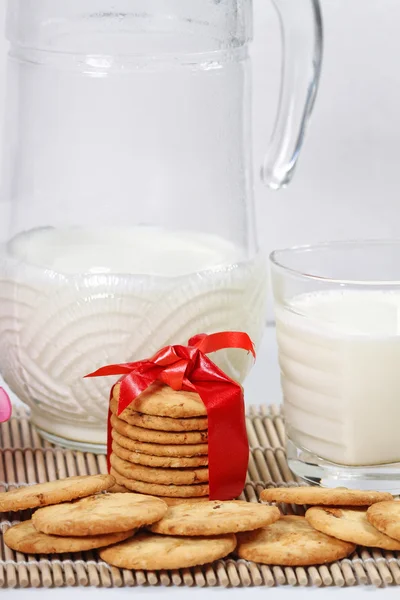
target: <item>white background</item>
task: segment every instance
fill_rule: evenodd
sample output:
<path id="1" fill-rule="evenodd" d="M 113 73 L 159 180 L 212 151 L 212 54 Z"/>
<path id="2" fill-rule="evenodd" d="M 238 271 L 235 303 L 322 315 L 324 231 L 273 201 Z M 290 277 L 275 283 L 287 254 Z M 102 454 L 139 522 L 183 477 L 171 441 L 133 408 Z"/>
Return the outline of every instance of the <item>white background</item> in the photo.
<path id="1" fill-rule="evenodd" d="M 294 244 L 333 239 L 400 236 L 399 202 L 400 198 L 399 168 L 400 152 L 400 67 L 400 2 L 396 0 L 321 0 L 325 24 L 325 56 L 322 81 L 314 115 L 296 177 L 291 187 L 283 193 L 268 192 L 259 185 L 256 190 L 258 207 L 260 239 L 266 249 Z M 262 112 L 272 115 L 277 92 L 278 70 L 278 35 L 271 3 L 262 0 L 255 0 L 254 87 L 255 115 L 254 156 L 260 162 L 268 135 L 268 126 Z"/>

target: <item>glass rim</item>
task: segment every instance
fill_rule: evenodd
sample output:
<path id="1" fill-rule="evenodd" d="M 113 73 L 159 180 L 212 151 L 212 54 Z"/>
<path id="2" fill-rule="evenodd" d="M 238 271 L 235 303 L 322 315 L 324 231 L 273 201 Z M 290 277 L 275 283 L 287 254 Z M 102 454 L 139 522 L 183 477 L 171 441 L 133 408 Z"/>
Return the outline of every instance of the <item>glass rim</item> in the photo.
<path id="1" fill-rule="evenodd" d="M 357 286 L 400 286 L 400 280 L 389 279 L 376 280 L 378 279 L 354 279 L 338 278 L 307 273 L 306 270 L 296 269 L 285 264 L 285 257 L 289 257 L 298 254 L 303 254 L 319 251 L 363 247 L 361 246 L 378 247 L 391 246 L 400 248 L 400 238 L 393 238 L 391 239 L 371 239 L 349 240 L 336 240 L 311 244 L 296 245 L 280 249 L 273 250 L 269 255 L 269 259 L 274 269 L 279 270 L 295 277 L 311 281 L 320 282 L 342 284 Z"/>

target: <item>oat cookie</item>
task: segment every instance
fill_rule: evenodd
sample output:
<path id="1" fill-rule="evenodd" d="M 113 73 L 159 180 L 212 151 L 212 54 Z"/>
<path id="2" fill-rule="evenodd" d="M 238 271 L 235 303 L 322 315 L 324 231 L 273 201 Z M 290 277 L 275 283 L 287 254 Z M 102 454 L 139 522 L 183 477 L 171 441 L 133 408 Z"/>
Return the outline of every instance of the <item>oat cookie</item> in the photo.
<path id="1" fill-rule="evenodd" d="M 206 430 L 208 427 L 208 421 L 207 417 L 199 417 L 179 419 L 180 418 L 163 417 L 144 414 L 137 411 L 134 403 L 128 406 L 121 414 L 117 415 L 117 402 L 113 397 L 110 403 L 111 412 L 116 416 L 129 424 L 149 429 L 172 432 L 185 432 Z"/>
<path id="2" fill-rule="evenodd" d="M 169 506 L 173 506 L 186 503 L 209 502 L 209 496 L 201 497 L 190 497 L 186 498 L 176 497 L 166 497 L 156 496 L 154 495 L 150 497 L 158 498 L 162 500 Z M 108 493 L 125 493 L 134 494 L 134 492 L 119 484 L 115 484 L 113 487 L 108 490 Z"/>
<path id="3" fill-rule="evenodd" d="M 207 496 L 203 496 L 205 497 L 190 497 L 186 498 L 178 497 L 159 497 L 169 506 L 174 506 L 184 504 L 188 505 L 186 504 L 200 503 L 209 502 L 209 497 Z"/>
<path id="4" fill-rule="evenodd" d="M 111 472 L 118 484 L 123 486 L 130 490 L 145 494 L 163 497 L 169 497 L 188 498 L 204 496 L 208 496 L 209 492 L 209 486 L 205 484 L 187 485 L 168 485 L 149 483 L 135 480 L 131 480 L 121 475 L 112 467 Z"/>
<path id="5" fill-rule="evenodd" d="M 347 508 L 325 507 L 313 507 L 307 510 L 305 516 L 310 525 L 321 532 L 344 541 L 360 545 L 396 551 L 400 549 L 400 542 L 393 539 L 379 531 L 369 523 L 366 516 L 367 512 L 366 508 Z"/>
<path id="6" fill-rule="evenodd" d="M 194 538 L 170 536 L 166 537 L 150 533 L 140 533 L 125 543 L 117 544 L 111 548 L 102 550 L 99 553 L 101 559 L 110 564 L 120 568 L 145 570 L 178 569 L 202 565 L 227 556 L 235 549 L 236 543 L 235 535 L 231 534 L 212 537 L 198 537 Z"/>
<path id="7" fill-rule="evenodd" d="M 206 409 L 199 395 L 194 392 L 180 391 L 176 391 L 160 382 L 155 382 L 135 400 L 135 408 L 138 412 L 150 415 L 174 418 L 189 418 L 208 415 Z M 119 401 L 119 394 L 120 384 L 117 383 L 113 391 L 113 398 Z"/>
<path id="8" fill-rule="evenodd" d="M 385 501 L 372 505 L 367 511 L 367 519 L 373 526 L 383 533 L 397 540 L 400 540 L 400 501 Z"/>
<path id="9" fill-rule="evenodd" d="M 183 457 L 208 456 L 208 443 L 196 444 L 161 444 L 147 443 L 134 440 L 122 435 L 113 429 L 111 433 L 113 439 L 121 446 L 129 450 L 153 456 L 176 457 Z"/>
<path id="10" fill-rule="evenodd" d="M 134 464 L 124 460 L 112 453 L 110 461 L 113 466 L 120 474 L 129 479 L 133 479 L 145 482 L 167 485 L 187 485 L 208 482 L 208 469 L 204 467 L 196 469 L 165 469 L 149 467 Z"/>
<path id="11" fill-rule="evenodd" d="M 207 503 L 186 504 L 170 507 L 167 512 L 160 520 L 149 527 L 152 532 L 167 535 L 194 536 L 205 535 L 217 535 L 252 530 L 269 525 L 280 518 L 280 512 L 278 508 L 242 501 L 211 501 Z"/>
<path id="12" fill-rule="evenodd" d="M 112 487 L 107 490 L 108 493 L 132 493 L 131 490 L 128 489 L 123 486 L 118 484 L 119 483 L 115 483 Z"/>
<path id="13" fill-rule="evenodd" d="M 88 496 L 106 490 L 116 483 L 111 475 L 94 475 L 92 476 L 76 476 L 50 482 L 32 485 L 19 488 L 6 492 L 0 493 L 0 512 L 24 510 L 68 501 Z"/>
<path id="14" fill-rule="evenodd" d="M 44 533 L 63 536 L 85 536 L 127 531 L 151 524 L 163 517 L 168 509 L 167 505 L 161 500 L 151 496 L 136 494 L 116 493 L 112 494 L 99 494 L 73 502 L 60 504 L 47 507 L 38 510 L 33 514 L 32 521 L 36 529 Z"/>
<path id="15" fill-rule="evenodd" d="M 111 545 L 124 540 L 130 537 L 135 533 L 133 530 L 119 533 L 112 533 L 103 535 L 80 537 L 63 537 L 45 534 L 37 531 L 34 526 L 31 520 L 19 523 L 6 531 L 3 537 L 5 544 L 12 549 L 27 554 L 47 554 L 71 552 L 79 552 Z"/>
<path id="16" fill-rule="evenodd" d="M 152 467 L 175 468 L 199 467 L 208 465 L 208 456 L 190 457 L 165 457 L 153 456 L 142 453 L 132 451 L 122 447 L 117 442 L 113 441 L 112 446 L 112 450 L 115 455 L 122 459 L 132 463 Z"/>
<path id="17" fill-rule="evenodd" d="M 303 516 L 282 516 L 280 519 L 267 527 L 252 531 L 237 534 L 238 543 L 237 553 L 240 558 L 264 564 L 288 566 L 307 566 L 328 563 L 346 557 L 355 550 L 355 545 L 328 536 L 312 528 Z"/>
<path id="18" fill-rule="evenodd" d="M 208 442 L 208 431 L 194 431 L 185 433 L 183 432 L 179 433 L 158 431 L 130 425 L 112 414 L 111 419 L 111 425 L 117 432 L 126 437 L 146 443 L 165 444 L 195 444 Z"/>
<path id="19" fill-rule="evenodd" d="M 336 488 L 332 489 L 308 486 L 310 487 L 286 487 L 266 489 L 262 491 L 260 497 L 262 501 L 271 502 L 282 502 L 291 504 L 306 505 L 321 505 L 344 506 L 368 506 L 383 500 L 394 499 L 391 494 L 384 492 L 355 490 L 344 488 Z"/>

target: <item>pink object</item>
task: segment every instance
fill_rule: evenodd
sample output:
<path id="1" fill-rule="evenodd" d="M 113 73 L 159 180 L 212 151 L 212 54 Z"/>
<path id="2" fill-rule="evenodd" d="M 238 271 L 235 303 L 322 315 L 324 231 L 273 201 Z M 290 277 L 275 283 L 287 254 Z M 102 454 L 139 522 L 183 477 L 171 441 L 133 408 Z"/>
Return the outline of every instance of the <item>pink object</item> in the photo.
<path id="1" fill-rule="evenodd" d="M 10 399 L 6 391 L 2 388 L 0 388 L 0 422 L 4 422 L 8 420 L 11 416 L 12 411 L 12 407 Z"/>

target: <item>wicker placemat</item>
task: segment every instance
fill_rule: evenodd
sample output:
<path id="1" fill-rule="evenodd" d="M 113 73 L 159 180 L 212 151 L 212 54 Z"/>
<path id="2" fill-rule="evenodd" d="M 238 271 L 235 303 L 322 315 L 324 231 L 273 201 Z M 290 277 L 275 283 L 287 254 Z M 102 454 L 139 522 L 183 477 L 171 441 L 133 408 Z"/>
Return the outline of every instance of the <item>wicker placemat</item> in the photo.
<path id="1" fill-rule="evenodd" d="M 39 556 L 24 555 L 6 548 L 1 538 L 0 549 L 0 587 L 58 587 L 74 585 L 112 587 L 143 585 L 212 586 L 271 586 L 278 585 L 351 586 L 359 584 L 371 584 L 375 586 L 400 584 L 400 553 L 383 552 L 372 549 L 361 549 L 349 558 L 324 566 L 303 568 L 271 567 L 233 559 L 221 560 L 207 566 L 181 570 L 152 572 L 121 570 L 104 564 L 94 552 L 65 555 Z M 28 411 L 22 407 L 16 407 L 10 421 L 0 425 L 0 491 L 37 482 L 43 482 L 69 476 L 102 473 L 106 472 L 106 457 L 62 449 L 42 440 L 31 425 Z M 284 427 L 279 408 L 274 406 L 251 407 L 247 420 L 251 452 L 247 485 L 242 497 L 251 502 L 257 502 L 260 491 L 266 487 L 282 485 L 300 485 L 292 476 L 286 462 L 284 448 Z M 20 520 L 29 518 L 29 510 L 24 512 L 1 515 L 1 532 Z M 293 507 L 282 505 L 281 509 L 288 514 L 293 512 Z M 303 514 L 301 507 L 297 513 Z"/>

